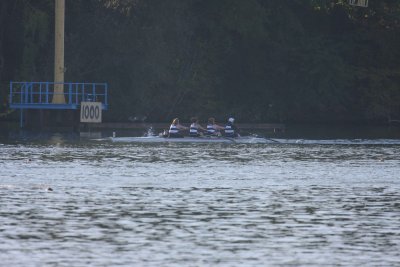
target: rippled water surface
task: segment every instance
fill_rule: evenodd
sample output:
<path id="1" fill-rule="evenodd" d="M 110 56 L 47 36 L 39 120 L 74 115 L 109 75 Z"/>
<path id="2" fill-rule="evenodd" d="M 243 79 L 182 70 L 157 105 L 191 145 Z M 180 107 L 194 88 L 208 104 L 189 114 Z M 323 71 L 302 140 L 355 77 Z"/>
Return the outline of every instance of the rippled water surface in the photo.
<path id="1" fill-rule="evenodd" d="M 115 144 L 108 142 L 65 142 L 58 140 L 48 143 L 26 143 L 0 144 L 0 266 L 7 266 L 400 266 L 400 144 L 321 144 L 315 143 L 253 144 Z"/>

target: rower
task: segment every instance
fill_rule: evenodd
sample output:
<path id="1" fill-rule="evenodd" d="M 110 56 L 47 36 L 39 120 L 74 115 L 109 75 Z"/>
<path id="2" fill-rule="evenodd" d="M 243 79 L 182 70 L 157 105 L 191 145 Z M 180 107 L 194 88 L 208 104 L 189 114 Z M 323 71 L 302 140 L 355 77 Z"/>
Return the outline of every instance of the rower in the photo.
<path id="1" fill-rule="evenodd" d="M 238 133 L 239 131 L 237 127 L 234 123 L 235 119 L 232 117 L 230 118 L 229 118 L 227 123 L 225 127 L 225 137 L 229 137 L 233 138 L 236 137 L 240 137 L 239 133 Z"/>
<path id="2" fill-rule="evenodd" d="M 215 118 L 212 117 L 208 119 L 207 130 L 207 135 L 214 136 L 221 136 L 221 132 L 220 131 L 225 129 L 224 127 L 220 126 L 215 123 Z"/>
<path id="3" fill-rule="evenodd" d="M 189 136 L 192 137 L 198 137 L 202 135 L 202 133 L 207 131 L 206 129 L 201 126 L 198 122 L 198 118 L 196 117 L 192 117 L 191 119 L 191 123 L 189 132 Z"/>
<path id="4" fill-rule="evenodd" d="M 177 118 L 175 118 L 172 122 L 170 126 L 170 128 L 168 132 L 168 137 L 173 138 L 181 138 L 184 136 L 181 134 L 181 130 L 186 130 L 189 128 L 184 126 L 179 123 L 179 119 Z"/>

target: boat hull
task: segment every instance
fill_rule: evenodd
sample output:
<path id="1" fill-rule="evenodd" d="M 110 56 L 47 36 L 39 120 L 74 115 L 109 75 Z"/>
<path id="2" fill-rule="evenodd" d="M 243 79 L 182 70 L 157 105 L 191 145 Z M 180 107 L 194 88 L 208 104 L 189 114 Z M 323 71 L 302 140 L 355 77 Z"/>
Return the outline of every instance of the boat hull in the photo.
<path id="1" fill-rule="evenodd" d="M 193 137 L 173 138 L 169 138 L 154 136 L 147 137 L 112 137 L 110 138 L 112 142 L 133 143 L 232 143 L 230 144 L 239 143 L 272 143 L 268 139 L 256 137 L 242 137 L 238 138 L 216 137 Z"/>

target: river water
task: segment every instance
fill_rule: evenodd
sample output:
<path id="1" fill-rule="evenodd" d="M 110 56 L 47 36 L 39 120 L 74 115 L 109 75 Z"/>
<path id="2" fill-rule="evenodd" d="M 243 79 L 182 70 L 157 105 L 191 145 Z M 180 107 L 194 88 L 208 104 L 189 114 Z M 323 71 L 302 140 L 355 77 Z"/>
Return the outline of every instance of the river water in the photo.
<path id="1" fill-rule="evenodd" d="M 330 142 L 286 142 L 282 144 L 152 144 L 112 143 L 108 141 L 67 140 L 57 136 L 46 141 L 16 141 L 0 143 L 0 266 L 400 266 L 400 142 L 386 141 Z"/>

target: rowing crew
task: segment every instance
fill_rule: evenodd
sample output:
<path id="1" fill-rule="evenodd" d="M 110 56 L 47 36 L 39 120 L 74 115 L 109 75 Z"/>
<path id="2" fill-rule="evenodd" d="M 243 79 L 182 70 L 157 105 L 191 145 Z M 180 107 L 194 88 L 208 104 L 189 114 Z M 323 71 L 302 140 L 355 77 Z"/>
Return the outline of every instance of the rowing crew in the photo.
<path id="1" fill-rule="evenodd" d="M 234 138 L 235 137 L 239 137 L 239 131 L 237 127 L 234 123 L 234 118 L 229 118 L 225 126 L 226 127 L 221 126 L 216 123 L 214 118 L 209 118 L 206 128 L 204 128 L 200 125 L 197 117 L 191 118 L 191 123 L 190 127 L 186 127 L 180 124 L 178 118 L 175 118 L 172 122 L 169 129 L 168 133 L 165 132 L 164 135 L 165 137 L 176 138 L 181 138 L 185 136 L 181 133 L 184 131 L 189 130 L 189 137 L 198 137 L 206 135 L 207 136 L 221 136 Z"/>

